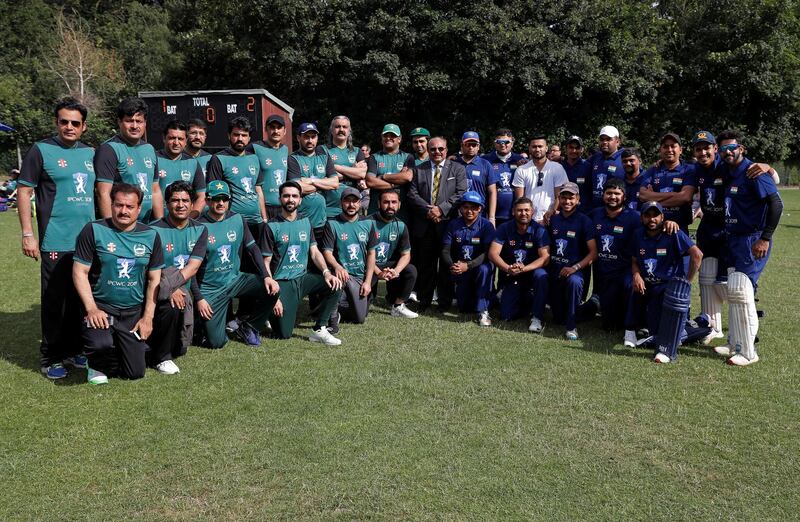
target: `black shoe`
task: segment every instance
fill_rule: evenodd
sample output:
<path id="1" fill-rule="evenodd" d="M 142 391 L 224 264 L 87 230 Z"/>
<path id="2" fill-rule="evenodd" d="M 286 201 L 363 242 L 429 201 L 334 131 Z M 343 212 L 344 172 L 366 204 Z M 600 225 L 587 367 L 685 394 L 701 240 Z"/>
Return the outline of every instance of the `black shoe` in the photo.
<path id="1" fill-rule="evenodd" d="M 341 315 L 338 311 L 333 315 L 331 316 L 328 323 L 327 329 L 331 334 L 335 335 L 339 333 L 340 329 L 339 324 L 341 319 Z"/>

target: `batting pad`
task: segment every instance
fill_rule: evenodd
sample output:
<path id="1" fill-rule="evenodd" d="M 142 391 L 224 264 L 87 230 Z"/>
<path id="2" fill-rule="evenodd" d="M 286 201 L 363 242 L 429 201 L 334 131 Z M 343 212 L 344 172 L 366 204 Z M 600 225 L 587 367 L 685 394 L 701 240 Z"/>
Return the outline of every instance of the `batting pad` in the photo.
<path id="1" fill-rule="evenodd" d="M 725 286 L 720 284 L 715 285 L 718 267 L 718 258 L 709 257 L 702 260 L 699 273 L 700 294 L 701 302 L 701 312 L 707 314 L 711 319 L 711 325 L 714 330 L 720 332 L 722 331 L 722 310 L 723 302 L 721 296 L 721 292 L 717 291 L 717 286 Z"/>
<path id="2" fill-rule="evenodd" d="M 690 307 L 691 293 L 691 285 L 686 279 L 672 279 L 667 285 L 665 290 L 658 332 L 656 336 L 656 345 L 658 351 L 667 355 L 673 360 L 677 358 L 677 351 L 685 325 Z"/>
<path id="3" fill-rule="evenodd" d="M 732 353 L 740 353 L 748 359 L 752 359 L 756 356 L 755 341 L 759 323 L 755 303 L 754 290 L 750 279 L 743 273 L 735 271 L 729 274 L 727 287 L 729 306 L 729 330 L 730 344 Z"/>

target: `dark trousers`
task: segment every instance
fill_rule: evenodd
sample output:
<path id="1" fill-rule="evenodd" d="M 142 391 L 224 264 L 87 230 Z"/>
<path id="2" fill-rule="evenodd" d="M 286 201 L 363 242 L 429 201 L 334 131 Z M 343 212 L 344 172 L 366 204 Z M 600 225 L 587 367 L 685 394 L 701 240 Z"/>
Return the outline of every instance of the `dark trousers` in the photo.
<path id="1" fill-rule="evenodd" d="M 279 317 L 274 315 L 270 315 L 270 322 L 273 331 L 271 336 L 281 339 L 287 339 L 291 337 L 295 326 L 298 310 L 303 297 L 312 294 L 317 294 L 319 298 L 319 313 L 315 329 L 327 324 L 340 299 L 342 290 L 332 290 L 325 281 L 323 275 L 307 273 L 302 276 L 288 280 L 278 280 L 280 288 L 280 298 L 283 308 L 283 315 Z"/>
<path id="2" fill-rule="evenodd" d="M 628 308 L 626 316 L 625 327 L 628 330 L 636 330 L 640 328 L 642 324 L 646 324 L 650 335 L 654 336 L 657 334 L 660 321 L 662 306 L 667 283 L 646 283 L 644 295 L 634 292 L 630 293 Z"/>
<path id="3" fill-rule="evenodd" d="M 148 356 L 149 364 L 156 365 L 164 361 L 176 358 L 186 354 L 186 349 L 182 346 L 180 335 L 183 325 L 184 311 L 173 307 L 168 299 L 157 303 L 153 324 L 153 331 L 147 342 L 150 349 Z"/>
<path id="4" fill-rule="evenodd" d="M 45 367 L 82 352 L 79 340 L 81 329 L 81 303 L 72 280 L 73 252 L 49 252 L 41 251 L 41 318 L 42 340 L 40 347 L 40 364 Z"/>
<path id="5" fill-rule="evenodd" d="M 484 263 L 457 275 L 451 275 L 452 280 L 455 285 L 455 291 L 456 299 L 459 311 L 464 313 L 475 312 L 483 312 L 488 310 L 491 298 L 493 278 L 494 276 L 494 266 L 489 263 Z"/>
<path id="6" fill-rule="evenodd" d="M 113 324 L 107 329 L 98 329 L 90 328 L 83 322 L 82 335 L 90 368 L 100 371 L 109 376 L 119 376 L 131 379 L 139 379 L 145 376 L 147 345 L 144 341 L 137 339 L 131 331 L 141 316 L 142 312 L 141 306 L 112 313 L 105 310 Z"/>
<path id="7" fill-rule="evenodd" d="M 338 311 L 341 315 L 342 320 L 358 324 L 363 324 L 368 314 L 369 302 L 368 296 L 361 297 L 360 290 L 363 280 L 351 275 L 347 282 L 344 284 L 342 293 L 338 305 Z"/>
<path id="8" fill-rule="evenodd" d="M 595 281 L 595 288 L 594 293 L 598 294 L 600 301 L 600 309 L 602 313 L 602 327 L 606 330 L 612 330 L 620 328 L 624 326 L 628 304 L 632 290 L 632 276 L 630 272 L 626 272 L 620 275 L 604 275 L 596 274 Z"/>
<path id="9" fill-rule="evenodd" d="M 500 301 L 500 314 L 502 320 L 512 320 L 531 315 L 540 320 L 544 319 L 545 306 L 547 301 L 549 280 L 546 270 L 541 267 L 530 273 L 512 277 L 502 274 L 498 285 L 502 290 Z"/>
<path id="10" fill-rule="evenodd" d="M 418 277 L 418 273 L 416 267 L 412 264 L 408 264 L 400 273 L 397 278 L 391 280 L 386 282 L 387 293 L 386 300 L 391 306 L 394 302 L 399 299 L 403 302 L 407 301 L 414 287 Z M 377 292 L 377 288 L 378 280 L 377 276 L 373 276 L 371 284 L 374 296 Z"/>
<path id="11" fill-rule="evenodd" d="M 561 267 L 554 266 L 550 274 L 550 306 L 555 322 L 559 324 L 565 324 L 566 330 L 574 330 L 578 321 L 586 320 L 592 317 L 596 311 L 596 307 L 588 303 L 581 305 L 581 300 L 584 286 L 583 273 L 579 271 L 565 278 L 558 277 Z"/>
<path id="12" fill-rule="evenodd" d="M 227 310 L 233 298 L 249 298 L 252 306 L 248 311 L 247 315 L 239 315 L 241 319 L 246 320 L 255 330 L 260 332 L 265 326 L 267 319 L 278 297 L 267 294 L 263 279 L 254 274 L 240 273 L 238 277 L 229 287 L 204 296 L 213 310 L 213 314 L 210 320 L 200 319 L 204 327 L 208 343 L 211 348 L 222 348 L 228 340 L 225 330 L 225 325 L 227 317 Z"/>
<path id="13" fill-rule="evenodd" d="M 415 258 L 414 264 L 418 272 L 418 277 L 416 285 L 417 297 L 421 306 L 429 306 L 432 301 L 434 290 L 438 288 L 438 300 L 439 306 L 449 306 L 452 300 L 453 292 L 449 271 L 440 260 L 440 255 L 442 248 L 441 240 L 445 222 L 437 224 L 426 223 L 417 225 L 423 228 L 422 235 L 415 238 L 412 247 L 412 254 Z"/>

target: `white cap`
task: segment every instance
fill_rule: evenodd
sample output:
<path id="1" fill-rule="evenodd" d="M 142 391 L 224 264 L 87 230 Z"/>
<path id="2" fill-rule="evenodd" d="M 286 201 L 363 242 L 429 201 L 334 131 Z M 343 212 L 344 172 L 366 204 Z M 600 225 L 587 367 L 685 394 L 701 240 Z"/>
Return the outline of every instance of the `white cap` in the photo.
<path id="1" fill-rule="evenodd" d="M 611 138 L 619 138 L 619 132 L 617 128 L 608 124 L 600 129 L 599 136 L 607 136 Z"/>

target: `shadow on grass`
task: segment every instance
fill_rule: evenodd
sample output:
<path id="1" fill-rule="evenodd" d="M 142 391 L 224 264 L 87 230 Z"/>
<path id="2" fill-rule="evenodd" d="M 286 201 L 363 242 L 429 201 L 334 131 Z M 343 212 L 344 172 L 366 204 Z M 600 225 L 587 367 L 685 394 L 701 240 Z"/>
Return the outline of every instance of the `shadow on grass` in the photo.
<path id="1" fill-rule="evenodd" d="M 39 374 L 40 370 L 39 358 L 40 354 L 39 348 L 41 340 L 41 334 L 39 321 L 40 313 L 40 304 L 34 304 L 27 311 L 5 312 L 0 313 L 0 357 L 21 368 L 29 370 Z"/>

